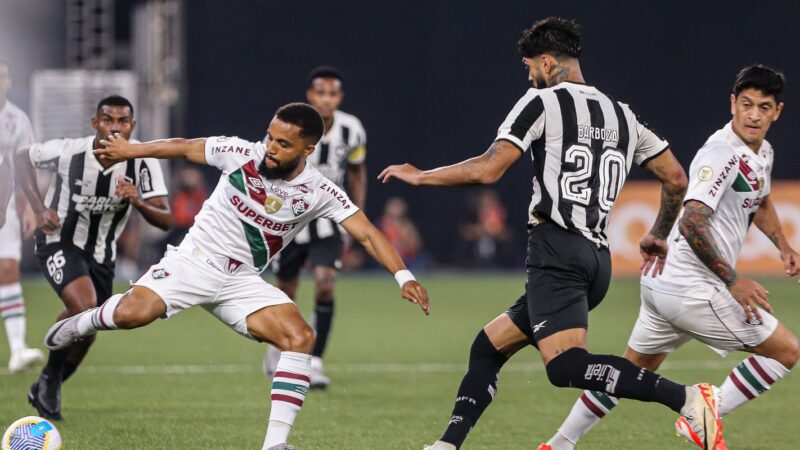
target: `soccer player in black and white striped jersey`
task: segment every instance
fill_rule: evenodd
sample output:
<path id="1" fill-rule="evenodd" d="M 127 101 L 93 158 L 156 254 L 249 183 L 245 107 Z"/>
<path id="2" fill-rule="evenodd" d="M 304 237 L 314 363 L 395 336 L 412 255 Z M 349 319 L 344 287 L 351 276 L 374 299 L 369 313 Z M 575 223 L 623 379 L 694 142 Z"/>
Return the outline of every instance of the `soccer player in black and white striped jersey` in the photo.
<path id="1" fill-rule="evenodd" d="M 36 254 L 42 272 L 66 306 L 57 319 L 64 319 L 101 304 L 111 295 L 116 255 L 116 243 L 133 209 L 137 209 L 148 223 L 165 230 L 171 226 L 172 219 L 167 199 L 167 190 L 159 162 L 151 157 L 114 164 L 99 160 L 92 151 L 101 147 L 100 141 L 110 135 L 117 134 L 129 138 L 135 128 L 134 109 L 129 100 L 119 96 L 109 96 L 99 102 L 91 123 L 97 134 L 75 139 L 56 139 L 32 145 L 16 155 L 15 161 L 21 184 L 35 212 L 47 219 L 35 234 Z M 94 340 L 90 337 L 63 350 L 52 351 L 39 379 L 32 387 L 28 395 L 29 402 L 37 409 L 39 415 L 50 420 L 62 420 L 60 409 L 60 385 L 74 373 Z M 37 188 L 34 167 L 54 173 L 44 201 Z"/>
<path id="2" fill-rule="evenodd" d="M 496 140 L 483 155 L 449 166 L 423 171 L 408 164 L 387 167 L 378 177 L 385 183 L 394 178 L 415 185 L 456 185 L 493 183 L 530 148 L 534 171 L 532 200 L 530 206 L 526 292 L 512 307 L 481 330 L 472 345 L 468 370 L 459 389 L 451 420 L 443 436 L 430 449 L 458 449 L 496 393 L 498 372 L 511 355 L 528 344 L 537 345 L 551 383 L 559 387 L 586 387 L 626 398 L 658 402 L 683 415 L 695 430 L 709 442 L 708 449 L 721 436 L 716 401 L 717 388 L 710 385 L 685 386 L 638 367 L 620 356 L 590 354 L 587 350 L 588 311 L 600 304 L 609 286 L 611 264 L 605 232 L 612 207 L 633 162 L 655 175 L 662 183 L 662 205 L 654 226 L 640 244 L 646 268 L 662 269 L 667 250 L 666 238 L 677 216 L 687 184 L 686 174 L 665 143 L 638 120 L 627 105 L 613 100 L 584 81 L 578 60 L 581 48 L 580 28 L 575 22 L 557 18 L 542 19 L 523 32 L 517 44 L 533 86 L 514 107 L 500 127 Z"/>

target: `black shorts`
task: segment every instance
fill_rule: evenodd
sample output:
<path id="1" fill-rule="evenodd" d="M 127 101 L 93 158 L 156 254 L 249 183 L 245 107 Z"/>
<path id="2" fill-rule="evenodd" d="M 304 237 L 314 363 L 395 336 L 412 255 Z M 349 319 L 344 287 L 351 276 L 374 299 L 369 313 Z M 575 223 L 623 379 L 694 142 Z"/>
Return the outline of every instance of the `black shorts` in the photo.
<path id="1" fill-rule="evenodd" d="M 60 296 L 64 287 L 81 276 L 89 276 L 95 289 L 98 305 L 102 303 L 112 295 L 114 272 L 114 265 L 97 263 L 92 256 L 71 245 L 63 245 L 59 243 L 52 243 L 36 250 L 36 257 L 41 270 L 48 282 Z"/>
<path id="2" fill-rule="evenodd" d="M 537 341 L 560 331 L 575 328 L 588 328 L 588 312 L 596 307 L 603 299 L 608 289 L 611 276 L 611 262 L 608 248 L 599 248 L 592 242 L 580 235 L 562 228 L 554 223 L 546 222 L 533 227 L 529 232 L 528 243 L 526 292 L 506 312 L 534 345 Z"/>
<path id="3" fill-rule="evenodd" d="M 322 239 L 313 237 L 308 243 L 299 244 L 293 240 L 287 247 L 283 249 L 273 263 L 272 268 L 278 279 L 286 281 L 296 279 L 307 260 L 312 268 L 317 266 L 330 267 L 338 270 L 341 266 L 341 257 L 343 249 L 343 243 L 341 235 L 337 229 L 335 234 Z"/>

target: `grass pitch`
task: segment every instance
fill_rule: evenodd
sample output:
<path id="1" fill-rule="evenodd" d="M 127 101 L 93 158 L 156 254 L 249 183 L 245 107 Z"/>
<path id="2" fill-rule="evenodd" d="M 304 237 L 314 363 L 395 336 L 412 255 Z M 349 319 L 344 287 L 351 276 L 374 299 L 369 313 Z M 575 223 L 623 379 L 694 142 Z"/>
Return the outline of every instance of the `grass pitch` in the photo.
<path id="1" fill-rule="evenodd" d="M 337 312 L 325 365 L 333 383 L 327 391 L 311 391 L 289 441 L 300 449 L 418 449 L 439 437 L 449 419 L 455 393 L 465 369 L 469 346 L 476 332 L 515 300 L 524 286 L 523 271 L 516 275 L 429 275 L 420 277 L 432 296 L 432 315 L 426 318 L 417 307 L 400 300 L 395 282 L 388 276 L 342 276 L 337 287 Z M 58 425 L 67 449 L 261 449 L 269 408 L 269 387 L 260 370 L 264 346 L 242 338 L 199 308 L 139 330 L 102 333 L 80 371 L 63 388 L 63 411 L 66 421 Z M 555 389 L 549 383 L 533 348 L 520 351 L 503 370 L 498 395 L 466 442 L 465 449 L 533 449 L 554 432 L 579 394 L 578 390 Z M 725 419 L 725 437 L 733 449 L 800 449 L 795 408 L 800 404 L 800 377 L 791 373 L 768 393 Z M 673 436 L 674 413 L 659 405 L 625 401 L 580 443 L 581 449 L 691 449 L 689 445 Z M 622 354 L 639 307 L 637 280 L 614 280 L 605 302 L 591 314 L 590 345 L 591 351 Z M 710 380 L 719 385 L 732 367 L 746 355 L 738 354 L 722 359 L 695 342 L 674 353 L 661 373 L 687 384 Z M 38 346 L 61 306 L 59 300 L 44 282 L 24 283 L 28 314 L 28 342 Z M 24 398 L 37 373 L 11 375 L 0 368 L 0 422 L 3 428 L 19 417 L 34 413 Z M 777 316 L 796 332 L 800 331 L 800 287 L 788 280 L 766 280 Z M 310 310 L 311 279 L 303 280 L 298 302 L 303 311 Z M 5 365 L 8 349 L 0 344 L 0 361 Z"/>

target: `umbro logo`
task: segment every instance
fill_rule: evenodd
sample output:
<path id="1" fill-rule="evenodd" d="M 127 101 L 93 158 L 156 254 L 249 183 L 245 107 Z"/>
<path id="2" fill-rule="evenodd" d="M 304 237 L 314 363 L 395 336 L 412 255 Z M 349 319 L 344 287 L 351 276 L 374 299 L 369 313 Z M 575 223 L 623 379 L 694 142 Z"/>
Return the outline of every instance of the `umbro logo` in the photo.
<path id="1" fill-rule="evenodd" d="M 541 329 L 545 327 L 545 322 L 546 324 L 547 320 L 545 320 L 541 322 L 540 323 L 533 326 L 533 333 L 536 333 Z"/>
<path id="2" fill-rule="evenodd" d="M 253 177 L 248 177 L 248 180 L 251 187 L 258 191 L 265 189 L 264 185 L 259 178 Z"/>

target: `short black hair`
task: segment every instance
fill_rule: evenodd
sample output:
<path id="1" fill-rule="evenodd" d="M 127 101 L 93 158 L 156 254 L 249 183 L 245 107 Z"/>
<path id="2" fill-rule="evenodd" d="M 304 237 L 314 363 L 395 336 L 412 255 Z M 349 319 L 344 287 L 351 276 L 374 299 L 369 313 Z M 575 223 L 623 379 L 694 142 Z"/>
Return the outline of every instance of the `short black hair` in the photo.
<path id="1" fill-rule="evenodd" d="M 783 89 L 785 82 L 785 77 L 783 73 L 771 67 L 761 64 L 757 64 L 743 68 L 737 75 L 733 90 L 734 96 L 738 97 L 743 90 L 752 88 L 762 91 L 764 94 L 774 96 L 776 103 L 780 103 Z"/>
<path id="2" fill-rule="evenodd" d="M 324 131 L 324 123 L 322 118 L 318 111 L 310 105 L 305 103 L 296 102 L 285 105 L 277 110 L 275 117 L 283 122 L 295 125 L 300 128 L 300 136 L 316 144 L 322 136 Z"/>
<path id="3" fill-rule="evenodd" d="M 323 65 L 314 68 L 309 74 L 307 80 L 307 88 L 311 88 L 314 81 L 319 78 L 332 78 L 336 79 L 341 83 L 343 83 L 343 76 L 340 70 L 335 67 L 328 65 Z"/>
<path id="4" fill-rule="evenodd" d="M 134 114 L 134 108 L 132 104 L 129 100 L 124 97 L 114 94 L 116 95 L 111 95 L 100 100 L 97 106 L 96 111 L 100 110 L 102 106 L 125 106 L 129 107 L 131 112 L 131 116 L 135 115 Z"/>
<path id="5" fill-rule="evenodd" d="M 581 26 L 574 20 L 555 17 L 549 17 L 536 22 L 529 28 L 523 31 L 517 43 L 518 52 L 524 57 L 531 58 L 545 53 L 549 53 L 556 57 L 566 56 L 574 58 L 579 58 L 581 51 Z"/>

